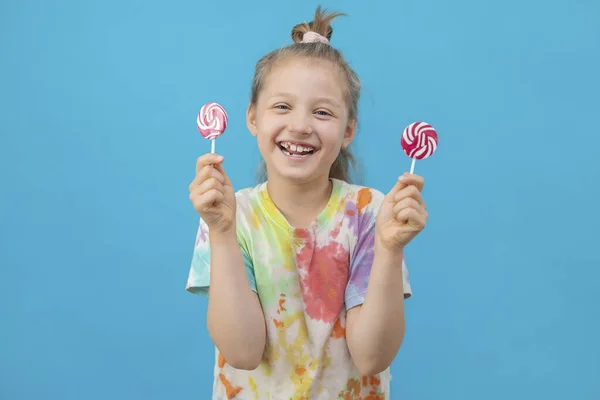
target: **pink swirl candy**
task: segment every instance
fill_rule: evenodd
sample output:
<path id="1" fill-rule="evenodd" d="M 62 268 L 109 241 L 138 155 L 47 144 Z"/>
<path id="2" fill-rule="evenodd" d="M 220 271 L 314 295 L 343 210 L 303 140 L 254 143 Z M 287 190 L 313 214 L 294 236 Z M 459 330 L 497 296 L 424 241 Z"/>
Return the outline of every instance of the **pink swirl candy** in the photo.
<path id="1" fill-rule="evenodd" d="M 436 151 L 438 144 L 438 135 L 434 128 L 430 125 L 424 122 L 414 122 L 405 128 L 401 138 L 401 146 L 406 155 L 414 160 L 415 159 L 421 160 L 431 156 Z"/>
<path id="2" fill-rule="evenodd" d="M 228 117 L 224 108 L 217 103 L 209 102 L 201 108 L 197 116 L 197 126 L 198 130 L 203 137 L 210 140 L 215 139 L 224 133 L 227 127 Z"/>

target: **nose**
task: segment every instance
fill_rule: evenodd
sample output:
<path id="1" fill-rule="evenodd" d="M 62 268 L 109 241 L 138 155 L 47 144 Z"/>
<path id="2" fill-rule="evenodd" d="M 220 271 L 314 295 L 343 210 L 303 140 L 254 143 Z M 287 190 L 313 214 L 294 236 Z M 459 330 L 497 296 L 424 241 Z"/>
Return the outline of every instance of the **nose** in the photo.
<path id="1" fill-rule="evenodd" d="M 303 112 L 299 111 L 294 111 L 296 112 L 291 113 L 287 129 L 291 132 L 306 135 L 310 135 L 312 132 L 311 117 Z"/>

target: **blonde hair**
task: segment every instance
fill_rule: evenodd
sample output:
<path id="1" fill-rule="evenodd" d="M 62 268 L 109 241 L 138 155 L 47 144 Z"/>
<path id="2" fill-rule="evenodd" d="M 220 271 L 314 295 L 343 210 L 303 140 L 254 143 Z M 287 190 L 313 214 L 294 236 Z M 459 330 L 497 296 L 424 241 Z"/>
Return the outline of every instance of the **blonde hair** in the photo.
<path id="1" fill-rule="evenodd" d="M 251 89 L 250 104 L 255 106 L 268 74 L 275 64 L 289 58 L 298 57 L 329 61 L 338 66 L 347 84 L 346 97 L 346 102 L 348 106 L 349 120 L 357 121 L 358 113 L 358 104 L 360 96 L 361 86 L 359 77 L 348 64 L 341 52 L 327 43 L 316 42 L 308 43 L 302 42 L 305 33 L 311 31 L 325 37 L 330 42 L 333 30 L 330 24 L 333 19 L 346 14 L 338 13 L 329 13 L 318 6 L 313 21 L 296 25 L 292 30 L 291 34 L 294 44 L 275 50 L 264 56 L 257 62 Z M 355 159 L 349 149 L 343 147 L 332 165 L 329 176 L 343 181 L 350 182 L 350 169 L 356 167 Z M 266 166 L 263 159 L 259 169 L 259 180 L 264 182 L 267 178 Z"/>

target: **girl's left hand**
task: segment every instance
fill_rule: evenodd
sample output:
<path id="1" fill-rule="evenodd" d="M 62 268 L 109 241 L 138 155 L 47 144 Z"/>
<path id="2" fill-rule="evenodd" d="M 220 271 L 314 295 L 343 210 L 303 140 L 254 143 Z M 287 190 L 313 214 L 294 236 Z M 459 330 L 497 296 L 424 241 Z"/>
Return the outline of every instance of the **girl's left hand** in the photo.
<path id="1" fill-rule="evenodd" d="M 387 250 L 401 250 L 420 232 L 424 229 L 428 216 L 425 203 L 421 195 L 424 184 L 423 178 L 417 175 L 405 173 L 401 176 L 396 184 L 385 197 L 380 207 L 376 221 L 376 238 Z"/>

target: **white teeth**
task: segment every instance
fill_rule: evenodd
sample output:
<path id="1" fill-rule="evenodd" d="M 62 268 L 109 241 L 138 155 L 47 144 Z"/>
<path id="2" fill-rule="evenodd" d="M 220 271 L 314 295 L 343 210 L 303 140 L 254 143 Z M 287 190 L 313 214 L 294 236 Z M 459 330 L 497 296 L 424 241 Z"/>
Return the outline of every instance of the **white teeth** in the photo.
<path id="1" fill-rule="evenodd" d="M 281 142 L 280 145 L 287 149 L 292 150 L 290 151 L 305 152 L 314 151 L 314 148 L 310 147 L 306 147 L 299 145 L 293 144 L 289 142 Z"/>
<path id="2" fill-rule="evenodd" d="M 299 158 L 304 158 L 309 156 L 311 154 L 307 153 L 303 154 L 293 153 L 293 154 L 287 151 L 288 150 L 283 150 L 283 153 L 289 156 Z"/>

